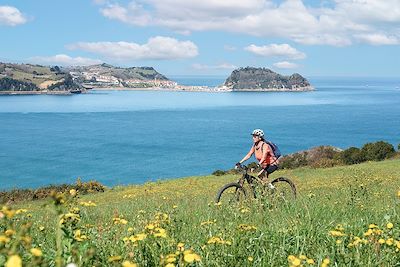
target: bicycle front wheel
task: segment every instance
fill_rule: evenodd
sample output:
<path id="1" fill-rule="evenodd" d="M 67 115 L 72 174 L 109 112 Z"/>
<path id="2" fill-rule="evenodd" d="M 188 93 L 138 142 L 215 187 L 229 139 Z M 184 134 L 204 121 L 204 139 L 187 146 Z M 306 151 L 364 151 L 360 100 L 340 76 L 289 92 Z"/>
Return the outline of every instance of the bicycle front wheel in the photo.
<path id="1" fill-rule="evenodd" d="M 246 192 L 244 188 L 238 183 L 231 183 L 222 187 L 217 194 L 216 199 L 215 198 L 216 203 L 229 204 L 227 205 L 235 204 L 239 204 L 245 200 L 246 198 Z"/>
<path id="2" fill-rule="evenodd" d="M 274 200 L 286 202 L 290 202 L 295 200 L 297 196 L 297 191 L 295 185 L 290 179 L 284 177 L 280 177 L 275 179 L 270 183 L 274 186 L 274 189 L 272 189 L 272 194 L 271 194 Z"/>

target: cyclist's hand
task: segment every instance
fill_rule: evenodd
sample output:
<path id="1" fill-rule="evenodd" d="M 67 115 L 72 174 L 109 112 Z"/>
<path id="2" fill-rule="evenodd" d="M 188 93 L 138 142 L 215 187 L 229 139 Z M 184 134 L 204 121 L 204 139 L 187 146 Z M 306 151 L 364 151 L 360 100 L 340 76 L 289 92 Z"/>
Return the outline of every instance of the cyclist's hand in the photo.
<path id="1" fill-rule="evenodd" d="M 241 163 L 239 162 L 238 161 L 235 165 L 235 169 L 239 169 L 237 168 L 241 167 Z"/>

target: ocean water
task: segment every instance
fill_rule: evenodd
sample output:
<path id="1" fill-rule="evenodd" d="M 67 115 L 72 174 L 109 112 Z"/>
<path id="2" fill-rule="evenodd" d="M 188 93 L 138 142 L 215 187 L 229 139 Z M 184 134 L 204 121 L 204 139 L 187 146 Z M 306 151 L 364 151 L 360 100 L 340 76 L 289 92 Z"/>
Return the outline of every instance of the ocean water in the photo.
<path id="1" fill-rule="evenodd" d="M 400 79 L 322 78 L 315 78 L 310 80 L 317 90 L 312 92 L 225 93 L 125 91 L 93 91 L 88 94 L 65 96 L 40 95 L 36 96 L 0 96 L 0 189 L 29 188 L 51 184 L 74 183 L 79 176 L 84 180 L 95 179 L 109 186 L 124 184 L 134 184 L 161 179 L 210 174 L 215 170 L 230 168 L 247 153 L 251 145 L 250 133 L 255 128 L 263 128 L 268 138 L 278 144 L 284 155 L 319 145 L 331 145 L 343 148 L 381 140 L 388 141 L 397 147 L 400 142 Z M 211 86 L 223 83 L 223 77 L 172 77 L 180 83 Z"/>

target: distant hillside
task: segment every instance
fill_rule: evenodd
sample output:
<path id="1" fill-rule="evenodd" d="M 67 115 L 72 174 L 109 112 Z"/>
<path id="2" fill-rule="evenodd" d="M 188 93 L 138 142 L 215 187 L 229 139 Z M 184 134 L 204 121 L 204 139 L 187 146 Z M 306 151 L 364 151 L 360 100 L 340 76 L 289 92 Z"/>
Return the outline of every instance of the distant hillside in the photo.
<path id="1" fill-rule="evenodd" d="M 72 76 L 68 73 L 64 72 L 58 67 L 51 67 L 28 64 L 22 64 L 0 63 L 0 91 L 38 91 L 45 90 L 63 91 L 77 89 L 81 88 L 81 85 L 73 81 Z"/>
<path id="2" fill-rule="evenodd" d="M 0 63 L 0 91 L 41 91 L 45 90 L 54 91 L 67 91 L 86 88 L 101 87 L 128 87 L 132 88 L 143 87 L 151 87 L 160 86 L 167 87 L 176 85 L 176 83 L 171 81 L 151 67 L 139 67 L 123 68 L 105 64 L 86 66 L 67 67 L 32 65 L 34 64 L 22 64 Z"/>
<path id="3" fill-rule="evenodd" d="M 235 91 L 302 91 L 311 90 L 313 89 L 309 82 L 303 77 L 299 74 L 296 73 L 289 76 L 285 76 L 272 71 L 272 70 L 265 68 L 261 68 L 248 67 L 244 68 L 241 68 L 233 71 L 231 75 L 226 79 L 224 86 Z"/>

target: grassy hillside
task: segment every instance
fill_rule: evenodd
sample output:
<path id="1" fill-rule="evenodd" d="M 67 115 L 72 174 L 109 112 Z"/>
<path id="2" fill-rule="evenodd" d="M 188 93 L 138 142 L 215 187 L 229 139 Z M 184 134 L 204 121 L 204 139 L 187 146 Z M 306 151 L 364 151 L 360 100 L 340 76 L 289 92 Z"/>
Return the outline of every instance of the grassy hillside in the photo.
<path id="1" fill-rule="evenodd" d="M 31 266 L 40 265 L 54 265 L 63 266 L 71 261 L 80 266 L 135 266 L 196 266 L 395 266 L 400 261 L 400 217 L 399 213 L 400 163 L 398 159 L 375 163 L 370 162 L 351 166 L 322 169 L 304 168 L 277 172 L 271 175 L 292 177 L 298 187 L 299 196 L 296 202 L 291 204 L 272 205 L 266 201 L 250 200 L 240 206 L 216 205 L 213 201 L 219 187 L 238 178 L 234 175 L 196 177 L 149 183 L 144 185 L 111 188 L 104 193 L 81 196 L 72 191 L 72 195 L 54 195 L 53 200 L 21 203 L 8 209 L 3 207 L 0 231 L 0 265 L 9 260 L 17 263 L 20 258 Z"/>

